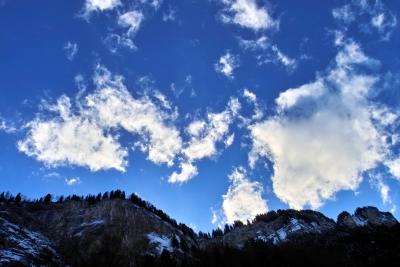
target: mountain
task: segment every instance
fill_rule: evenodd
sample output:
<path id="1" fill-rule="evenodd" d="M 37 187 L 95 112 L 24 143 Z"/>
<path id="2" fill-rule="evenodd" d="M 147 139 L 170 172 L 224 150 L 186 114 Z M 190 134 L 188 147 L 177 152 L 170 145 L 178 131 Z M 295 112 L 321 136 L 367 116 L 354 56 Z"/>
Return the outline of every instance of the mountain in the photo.
<path id="1" fill-rule="evenodd" d="M 0 266 L 300 266 L 304 263 L 310 266 L 315 266 L 343 264 L 349 266 L 370 266 L 390 260 L 400 260 L 400 226 L 392 214 L 380 211 L 373 207 L 358 208 L 352 215 L 345 211 L 340 214 L 337 222 L 316 211 L 306 210 L 278 210 L 259 215 L 250 223 L 235 222 L 234 225 L 226 225 L 224 230 L 216 229 L 210 234 L 201 233 L 197 234 L 184 224 L 179 224 L 157 208 L 133 194 L 126 199 L 124 192 L 117 190 L 106 194 L 86 197 L 73 196 L 53 202 L 50 195 L 35 201 L 23 201 L 21 197 L 2 194 L 0 198 Z"/>

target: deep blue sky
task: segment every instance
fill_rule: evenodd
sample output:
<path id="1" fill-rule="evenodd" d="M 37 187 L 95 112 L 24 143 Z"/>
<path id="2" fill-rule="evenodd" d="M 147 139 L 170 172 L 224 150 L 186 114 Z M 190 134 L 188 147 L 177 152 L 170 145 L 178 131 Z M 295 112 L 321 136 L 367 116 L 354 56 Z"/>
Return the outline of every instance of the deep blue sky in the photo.
<path id="1" fill-rule="evenodd" d="M 400 75 L 399 1 L 355 0 L 343 8 L 348 1 L 280 1 L 226 0 L 156 1 L 122 0 L 115 6 L 89 6 L 90 0 L 54 1 L 2 0 L 0 7 L 0 190 L 15 193 L 20 192 L 30 198 L 39 197 L 49 192 L 58 195 L 95 193 L 118 189 L 136 193 L 178 220 L 201 230 L 207 231 L 232 218 L 249 218 L 258 211 L 292 207 L 298 208 L 302 197 L 295 191 L 297 183 L 316 192 L 319 197 L 316 202 L 306 197 L 304 208 L 316 208 L 334 218 L 342 210 L 353 211 L 357 206 L 373 205 L 385 210 L 392 210 L 400 204 L 399 180 L 396 176 L 397 143 Z M 153 96 L 158 92 L 165 96 L 172 109 L 163 110 L 171 115 L 176 108 L 179 115 L 165 123 L 178 131 L 182 141 L 182 149 L 174 154 L 173 164 L 156 164 L 148 158 L 148 154 L 132 147 L 136 141 L 148 142 L 147 133 L 130 131 L 122 127 L 101 126 L 102 133 L 110 135 L 127 151 L 125 173 L 104 165 L 101 170 L 91 170 L 90 165 L 61 159 L 56 163 L 41 159 L 39 147 L 30 147 L 31 155 L 18 146 L 18 142 L 29 141 L 30 145 L 37 145 L 30 132 L 37 124 L 53 120 L 61 125 L 64 121 L 52 108 L 63 94 L 70 98 L 75 119 L 83 116 L 74 102 L 81 86 L 86 87 L 81 100 L 101 89 L 92 80 L 99 68 L 124 77 L 123 82 L 133 99 L 148 99 L 156 106 L 162 104 Z M 167 182 L 173 171 L 179 171 L 179 163 L 190 161 L 184 151 L 191 139 L 186 127 L 195 120 L 206 120 L 207 114 L 224 112 L 231 98 L 237 98 L 242 108 L 229 119 L 229 130 L 215 142 L 216 152 L 191 161 L 199 173 L 183 183 Z M 355 111 L 343 100 L 339 86 L 319 99 L 297 99 L 294 110 L 280 113 L 276 98 L 288 89 L 307 84 L 338 69 L 345 70 L 350 78 L 361 73 L 377 79 L 361 100 L 357 98 Z M 353 149 L 347 142 L 335 142 L 343 137 L 325 121 L 321 127 L 306 123 L 310 115 L 325 111 L 321 104 L 338 97 L 340 105 L 329 104 L 329 115 L 336 114 L 340 108 L 356 121 L 371 122 L 367 129 L 390 138 L 375 150 L 369 148 L 378 140 L 372 137 Z M 251 127 L 276 119 L 280 122 L 288 119 L 281 133 L 263 127 L 262 137 L 288 135 L 288 140 L 268 139 L 266 147 L 275 145 L 284 150 L 279 156 L 274 149 L 269 156 L 258 150 L 260 158 L 252 169 L 248 160 L 255 138 L 251 133 Z M 368 60 L 349 65 L 338 63 L 337 56 L 354 44 Z M 348 163 L 350 180 L 332 181 L 334 175 L 327 178 L 315 169 L 329 167 L 328 173 L 340 173 L 342 155 Z M 129 27 L 118 22 L 121 16 L 133 11 L 140 13 L 142 18 L 138 26 L 129 33 Z M 286 158 L 294 156 L 307 158 L 273 179 L 275 167 L 286 168 Z M 262 117 L 251 119 L 255 105 L 242 94 L 246 88 L 257 96 L 257 105 L 263 112 Z M 113 34 L 130 41 L 137 48 L 130 48 L 121 44 L 111 48 L 107 38 Z M 395 118 L 385 125 L 372 115 L 376 107 Z M 225 57 L 234 66 L 233 71 L 224 73 L 219 60 Z M 326 183 L 332 191 L 325 196 L 313 183 Z M 323 154 L 313 154 L 312 143 L 317 140 Z M 360 151 L 366 154 L 381 153 L 371 160 L 359 157 Z M 224 142 L 233 132 L 235 137 L 232 145 L 225 148 Z M 291 183 L 289 188 L 273 186 L 274 182 Z M 313 179 L 302 182 L 289 175 L 304 171 L 297 179 Z M 366 128 L 362 128 L 354 140 L 362 139 Z M 254 13 L 243 12 L 243 5 L 248 5 Z M 318 157 L 326 157 L 331 161 L 319 163 Z M 352 62 L 358 60 L 350 53 L 346 53 Z M 240 177 L 235 180 L 231 175 L 236 170 Z M 135 113 L 126 120 L 136 121 Z M 213 213 L 219 218 L 212 225 Z M 369 115 L 358 117 L 362 110 Z M 76 76 L 84 79 L 79 85 Z M 338 44 L 339 36 L 343 36 L 342 43 Z M 110 0 L 95 3 L 119 2 Z M 336 83 L 333 77 L 327 84 Z M 254 43 L 264 37 L 264 42 Z"/>

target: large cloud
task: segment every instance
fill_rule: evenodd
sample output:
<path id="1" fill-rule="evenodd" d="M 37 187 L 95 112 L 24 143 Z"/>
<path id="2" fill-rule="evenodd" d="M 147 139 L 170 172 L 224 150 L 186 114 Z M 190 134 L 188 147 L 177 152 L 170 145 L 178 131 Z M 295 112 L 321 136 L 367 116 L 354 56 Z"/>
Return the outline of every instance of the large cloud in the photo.
<path id="1" fill-rule="evenodd" d="M 230 224 L 234 223 L 234 221 L 239 220 L 245 222 L 248 220 L 252 220 L 256 215 L 264 213 L 268 211 L 267 203 L 262 197 L 263 187 L 259 182 L 251 181 L 246 177 L 246 169 L 240 167 L 233 170 L 233 172 L 229 176 L 231 183 L 227 193 L 223 195 L 223 202 L 222 207 L 224 215 L 225 221 Z"/>
<path id="2" fill-rule="evenodd" d="M 60 97 L 57 104 L 46 107 L 55 114 L 49 117 L 42 113 L 34 120 L 26 124 L 29 132 L 25 139 L 18 143 L 19 150 L 51 166 L 57 166 L 70 164 L 87 167 L 94 171 L 105 169 L 113 169 L 124 171 L 127 164 L 126 158 L 127 150 L 118 141 L 118 136 L 114 131 L 122 129 L 140 138 L 136 144 L 147 154 L 148 159 L 158 164 L 165 163 L 171 166 L 176 155 L 181 149 L 181 139 L 178 130 L 168 122 L 175 118 L 176 114 L 170 110 L 161 109 L 149 96 L 134 98 L 124 86 L 122 76 L 113 76 L 105 67 L 98 66 L 94 80 L 97 88 L 93 93 L 78 101 L 76 110 L 73 109 L 70 99 L 66 96 Z"/>
<path id="3" fill-rule="evenodd" d="M 306 206 L 317 208 L 321 206 L 325 200 L 334 197 L 335 193 L 341 190 L 355 190 L 362 180 L 362 173 L 374 168 L 380 163 L 386 163 L 391 154 L 389 145 L 390 133 L 385 130 L 389 119 L 394 120 L 398 117 L 386 108 L 370 101 L 370 97 L 378 78 L 374 76 L 360 73 L 359 67 L 375 66 L 377 62 L 367 57 L 362 51 L 358 44 L 352 41 L 338 42 L 341 48 L 332 67 L 328 68 L 325 75 L 321 75 L 313 82 L 282 92 L 276 100 L 277 106 L 277 114 L 266 120 L 249 126 L 253 145 L 250 155 L 250 162 L 253 167 L 259 157 L 265 157 L 272 161 L 274 172 L 272 179 L 274 192 L 282 200 L 294 208 L 302 208 Z"/>

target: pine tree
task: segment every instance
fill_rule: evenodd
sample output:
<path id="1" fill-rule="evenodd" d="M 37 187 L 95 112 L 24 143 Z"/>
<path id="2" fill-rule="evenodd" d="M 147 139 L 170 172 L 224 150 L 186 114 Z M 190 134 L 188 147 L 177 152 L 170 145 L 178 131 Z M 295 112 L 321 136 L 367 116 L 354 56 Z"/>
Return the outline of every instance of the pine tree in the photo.
<path id="1" fill-rule="evenodd" d="M 18 193 L 16 197 L 15 196 L 15 201 L 16 203 L 20 203 L 22 199 L 21 194 L 22 193 Z"/>
<path id="2" fill-rule="evenodd" d="M 46 204 L 49 204 L 50 203 L 52 199 L 52 195 L 51 194 L 47 194 L 44 198 L 43 202 Z"/>

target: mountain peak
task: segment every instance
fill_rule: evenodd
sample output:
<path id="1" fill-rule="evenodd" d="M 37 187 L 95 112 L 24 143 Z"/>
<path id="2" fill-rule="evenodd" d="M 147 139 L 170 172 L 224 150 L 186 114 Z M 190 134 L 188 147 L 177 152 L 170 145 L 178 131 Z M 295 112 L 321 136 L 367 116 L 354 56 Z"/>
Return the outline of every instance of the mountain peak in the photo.
<path id="1" fill-rule="evenodd" d="M 392 226 L 398 224 L 398 222 L 390 212 L 381 212 L 375 207 L 369 206 L 361 207 L 356 209 L 355 213 L 352 215 L 347 212 L 343 212 L 338 215 L 338 219 L 337 223 L 339 226 L 343 226 L 347 227 L 352 228 L 363 226 Z"/>

